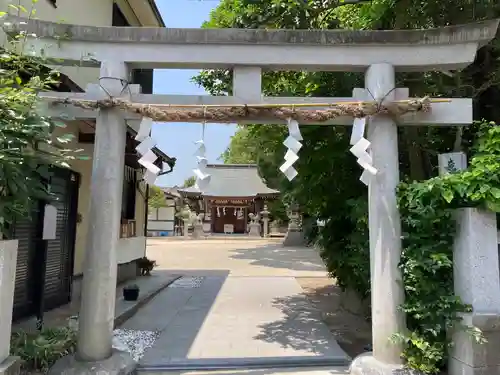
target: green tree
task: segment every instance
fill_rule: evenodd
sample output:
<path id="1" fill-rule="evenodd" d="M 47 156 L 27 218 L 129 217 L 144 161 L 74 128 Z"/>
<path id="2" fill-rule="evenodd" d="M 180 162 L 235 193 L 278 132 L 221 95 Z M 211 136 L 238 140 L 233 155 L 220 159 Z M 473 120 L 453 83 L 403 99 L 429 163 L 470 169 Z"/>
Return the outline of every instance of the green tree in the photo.
<path id="1" fill-rule="evenodd" d="M 249 127 L 245 127 L 239 126 L 237 131 L 234 136 L 231 136 L 230 145 L 221 156 L 221 158 L 225 164 L 252 164 L 256 163 L 257 152 L 256 147 L 255 137 L 252 137 Z"/>
<path id="2" fill-rule="evenodd" d="M 34 206 L 40 199 L 51 200 L 50 186 L 51 166 L 69 167 L 68 161 L 75 159 L 75 150 L 66 149 L 72 138 L 72 134 L 64 134 L 58 137 L 54 134 L 56 127 L 64 128 L 65 124 L 40 114 L 38 110 L 39 101 L 38 92 L 55 88 L 59 83 L 59 74 L 45 66 L 43 59 L 16 54 L 25 37 L 20 33 L 0 52 L 0 193 L 2 197 L 0 204 L 0 226 L 1 234 L 8 235 L 8 228 L 16 219 L 29 217 Z M 6 12 L 0 12 L 0 18 L 5 16 Z M 10 5 L 16 10 L 18 6 Z M 20 13 L 26 10 L 19 8 Z"/>
<path id="3" fill-rule="evenodd" d="M 166 207 L 166 201 L 165 194 L 161 188 L 157 186 L 153 185 L 149 187 L 149 195 L 148 204 L 150 208 L 155 208 Z"/>
<path id="4" fill-rule="evenodd" d="M 194 186 L 196 182 L 196 178 L 194 176 L 190 176 L 192 177 L 187 178 L 184 182 L 182 186 L 184 188 L 192 187 Z"/>

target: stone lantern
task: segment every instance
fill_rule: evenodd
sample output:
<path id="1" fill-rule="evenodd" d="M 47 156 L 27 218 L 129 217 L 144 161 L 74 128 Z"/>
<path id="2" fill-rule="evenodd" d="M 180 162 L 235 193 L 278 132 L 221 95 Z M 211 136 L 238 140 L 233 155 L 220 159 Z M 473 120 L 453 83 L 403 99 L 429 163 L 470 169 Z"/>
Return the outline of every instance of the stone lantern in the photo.
<path id="1" fill-rule="evenodd" d="M 287 214 L 289 219 L 288 229 L 283 243 L 284 246 L 305 246 L 305 241 L 304 234 L 302 229 L 301 220 L 300 209 L 299 205 L 295 203 L 290 204 L 287 210 Z"/>
<path id="2" fill-rule="evenodd" d="M 183 221 L 184 225 L 183 235 L 186 239 L 188 236 L 188 230 L 191 219 L 191 211 L 188 205 L 186 203 L 181 210 L 179 215 L 180 217 Z"/>
<path id="3" fill-rule="evenodd" d="M 267 205 L 264 205 L 263 209 L 260 213 L 261 218 L 262 216 L 263 228 L 263 237 L 268 237 L 269 235 L 269 216 L 270 212 L 268 210 Z"/>
<path id="4" fill-rule="evenodd" d="M 287 214 L 289 219 L 288 229 L 291 230 L 299 230 L 301 226 L 300 219 L 300 210 L 298 204 L 294 203 L 293 203 L 291 204 L 290 204 L 287 210 Z"/>

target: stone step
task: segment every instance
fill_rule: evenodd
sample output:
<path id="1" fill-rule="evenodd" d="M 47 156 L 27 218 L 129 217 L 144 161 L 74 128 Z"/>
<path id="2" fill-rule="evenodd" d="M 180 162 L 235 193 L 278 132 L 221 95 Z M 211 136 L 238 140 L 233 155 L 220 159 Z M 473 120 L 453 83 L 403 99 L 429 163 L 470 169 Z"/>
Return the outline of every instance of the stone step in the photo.
<path id="1" fill-rule="evenodd" d="M 138 375 L 237 375 L 346 375 L 350 374 L 348 364 L 337 361 L 333 361 L 332 358 L 324 359 L 315 357 L 309 358 L 289 357 L 291 358 L 267 358 L 215 359 L 189 360 L 185 362 L 174 362 L 166 364 L 139 366 L 136 371 Z"/>

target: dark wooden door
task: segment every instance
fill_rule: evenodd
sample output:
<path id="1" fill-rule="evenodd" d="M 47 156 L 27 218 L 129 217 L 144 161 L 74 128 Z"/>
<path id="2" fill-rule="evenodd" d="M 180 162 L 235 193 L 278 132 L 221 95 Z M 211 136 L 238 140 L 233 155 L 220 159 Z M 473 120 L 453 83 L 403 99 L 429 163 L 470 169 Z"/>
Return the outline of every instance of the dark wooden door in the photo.
<path id="1" fill-rule="evenodd" d="M 15 320 L 31 316 L 38 312 L 41 301 L 41 282 L 44 286 L 43 291 L 44 298 L 43 305 L 46 310 L 60 306 L 69 302 L 71 298 L 71 290 L 75 239 L 79 178 L 78 174 L 66 169 L 55 169 L 50 182 L 50 188 L 53 193 L 53 198 L 49 203 L 57 208 L 56 239 L 47 241 L 42 241 L 43 223 L 43 208 L 46 202 L 38 202 L 37 206 L 29 217 L 16 222 L 13 227 L 13 238 L 19 240 L 14 299 L 13 318 Z"/>
<path id="2" fill-rule="evenodd" d="M 79 183 L 79 175 L 69 170 L 63 169 L 57 169 L 51 180 L 51 189 L 54 199 L 49 203 L 56 207 L 57 211 L 56 239 L 47 241 L 46 267 L 44 295 L 44 304 L 46 311 L 67 303 L 71 301 L 71 290 L 73 271 L 73 263 L 76 233 L 76 223 Z"/>
<path id="3" fill-rule="evenodd" d="M 245 233 L 246 229 L 246 221 L 247 213 L 246 215 L 247 209 L 245 208 L 237 208 L 233 209 L 235 210 L 234 214 L 235 222 L 234 226 L 235 230 L 235 233 L 241 233 L 239 234 Z"/>
<path id="4" fill-rule="evenodd" d="M 232 224 L 234 229 L 234 233 L 238 233 L 240 234 L 245 233 L 246 225 L 246 208 L 226 207 L 212 207 L 213 229 L 212 229 L 214 233 L 224 233 L 224 225 L 228 224 Z"/>
<path id="5" fill-rule="evenodd" d="M 41 235 L 41 228 L 43 224 L 39 208 L 38 206 L 32 211 L 30 216 L 17 221 L 13 226 L 13 238 L 18 240 L 18 250 L 16 268 L 14 299 L 13 310 L 13 319 L 16 320 L 33 315 L 36 311 L 35 292 L 37 283 L 36 276 L 37 270 L 36 257 L 37 251 L 43 250 L 39 245 L 39 239 Z"/>

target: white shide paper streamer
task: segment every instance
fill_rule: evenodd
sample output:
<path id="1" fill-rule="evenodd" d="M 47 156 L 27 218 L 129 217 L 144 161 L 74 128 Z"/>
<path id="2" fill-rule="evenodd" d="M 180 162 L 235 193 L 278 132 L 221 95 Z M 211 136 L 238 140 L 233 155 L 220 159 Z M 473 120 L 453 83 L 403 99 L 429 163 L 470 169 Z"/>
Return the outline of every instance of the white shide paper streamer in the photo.
<path id="1" fill-rule="evenodd" d="M 299 124 L 295 119 L 289 118 L 287 121 L 288 125 L 289 135 L 283 143 L 288 149 L 284 157 L 285 162 L 279 168 L 282 173 L 286 176 L 289 181 L 291 181 L 299 174 L 293 166 L 293 165 L 299 158 L 298 153 L 302 146 L 302 142 L 303 138 L 300 132 Z"/>
<path id="2" fill-rule="evenodd" d="M 368 152 L 368 148 L 370 147 L 371 143 L 364 137 L 366 125 L 366 118 L 356 118 L 354 119 L 350 142 L 351 146 L 350 151 L 357 159 L 357 163 L 363 168 L 363 172 L 360 178 L 361 182 L 368 186 L 372 177 L 378 173 L 377 169 L 372 165 L 373 161 L 371 156 Z"/>
<path id="3" fill-rule="evenodd" d="M 208 161 L 206 157 L 206 147 L 203 139 L 194 142 L 198 147 L 195 153 L 197 160 L 197 168 L 193 170 L 193 172 L 196 178 L 195 187 L 203 193 L 208 187 L 212 176 L 208 172 L 207 167 Z M 203 127 L 202 138 L 204 138 L 204 129 Z M 202 126 L 205 127 L 205 124 Z"/>
<path id="4" fill-rule="evenodd" d="M 138 132 L 134 140 L 141 142 L 136 148 L 136 151 L 142 156 L 138 161 L 146 170 L 143 176 L 143 179 L 147 184 L 152 185 L 156 182 L 156 178 L 162 169 L 154 164 L 158 159 L 152 150 L 157 144 L 155 140 L 150 137 L 153 120 L 148 117 L 143 117 L 140 124 Z"/>

